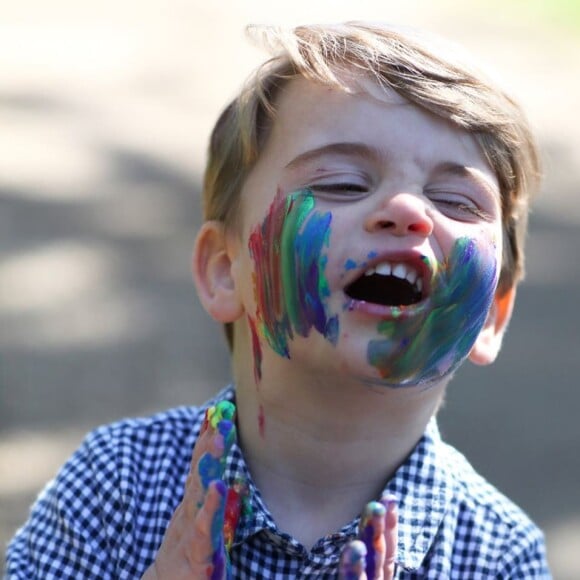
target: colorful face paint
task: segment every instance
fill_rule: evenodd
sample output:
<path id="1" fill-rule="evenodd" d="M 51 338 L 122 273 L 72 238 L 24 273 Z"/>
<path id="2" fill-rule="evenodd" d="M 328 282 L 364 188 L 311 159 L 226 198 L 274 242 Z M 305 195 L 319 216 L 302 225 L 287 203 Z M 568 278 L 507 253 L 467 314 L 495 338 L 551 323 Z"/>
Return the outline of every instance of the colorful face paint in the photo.
<path id="1" fill-rule="evenodd" d="M 381 383 L 394 387 L 432 382 L 453 372 L 468 355 L 485 322 L 494 294 L 497 282 L 497 271 L 495 258 L 479 250 L 474 241 L 467 238 L 460 238 L 455 244 L 448 260 L 438 268 L 424 313 L 380 322 L 377 330 L 384 338 L 373 340 L 369 343 L 367 354 L 369 363 L 378 369 L 382 378 Z"/>
<path id="2" fill-rule="evenodd" d="M 262 224 L 252 231 L 249 241 L 250 254 L 255 263 L 254 284 L 257 308 L 256 319 L 256 328 L 260 337 L 264 338 L 275 352 L 289 359 L 289 343 L 296 335 L 307 337 L 313 328 L 335 345 L 338 335 L 338 316 L 329 316 L 324 303 L 330 292 L 325 275 L 326 257 L 323 252 L 328 245 L 332 216 L 330 212 L 321 213 L 315 210 L 315 200 L 310 190 L 302 190 L 287 197 L 278 194 Z"/>
<path id="3" fill-rule="evenodd" d="M 259 337 L 257 331 L 256 324 L 252 318 L 249 316 L 247 316 L 250 329 L 252 341 L 252 346 L 254 365 L 254 376 L 256 384 L 260 383 L 262 374 L 261 370 L 262 360 L 262 351 L 260 342 Z"/>

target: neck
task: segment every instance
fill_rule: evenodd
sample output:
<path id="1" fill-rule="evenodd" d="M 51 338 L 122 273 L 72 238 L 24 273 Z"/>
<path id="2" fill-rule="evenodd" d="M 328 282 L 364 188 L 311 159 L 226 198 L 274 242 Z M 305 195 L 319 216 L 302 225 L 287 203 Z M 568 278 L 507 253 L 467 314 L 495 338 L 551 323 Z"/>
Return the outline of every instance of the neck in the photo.
<path id="1" fill-rule="evenodd" d="M 251 373 L 240 372 L 237 378 L 237 403 L 240 441 L 253 478 L 279 527 L 309 546 L 319 538 L 338 529 L 358 515 L 367 502 L 378 497 L 387 482 L 413 449 L 422 435 L 441 398 L 445 386 L 438 386 L 425 391 L 419 387 L 398 389 L 383 387 L 369 387 L 358 382 L 316 377 L 297 377 L 290 364 L 283 361 L 276 373 L 265 374 L 257 386 Z"/>

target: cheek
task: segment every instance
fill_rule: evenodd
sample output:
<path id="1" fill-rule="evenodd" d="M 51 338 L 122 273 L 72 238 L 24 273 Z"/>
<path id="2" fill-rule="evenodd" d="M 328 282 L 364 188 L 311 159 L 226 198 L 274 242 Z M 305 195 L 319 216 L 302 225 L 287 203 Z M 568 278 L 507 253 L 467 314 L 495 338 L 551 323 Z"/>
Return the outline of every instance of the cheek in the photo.
<path id="1" fill-rule="evenodd" d="M 489 240 L 460 238 L 455 243 L 446 261 L 439 265 L 429 301 L 429 306 L 424 315 L 396 321 L 386 321 L 378 325 L 378 333 L 384 338 L 371 340 L 367 353 L 369 363 L 378 370 L 385 383 L 392 386 L 413 385 L 438 380 L 455 371 L 469 353 L 486 319 L 497 286 L 498 272 L 497 247 Z"/>
<path id="2" fill-rule="evenodd" d="M 444 304 L 452 304 L 456 306 L 458 321 L 465 317 L 464 325 L 471 319 L 474 325 L 479 325 L 481 319 L 486 317 L 496 289 L 499 275 L 499 265 L 496 246 L 488 241 L 481 242 L 466 238 L 462 238 L 455 244 L 447 265 L 447 272 L 442 276 L 443 284 L 436 289 L 435 300 Z"/>
<path id="3" fill-rule="evenodd" d="M 327 314 L 325 303 L 329 293 L 325 271 L 327 259 L 325 255 L 329 240 L 332 218 L 331 212 L 316 212 L 314 198 L 307 192 L 300 192 L 286 197 L 277 195 L 262 223 L 253 229 L 249 237 L 249 250 L 253 265 L 253 283 L 256 307 L 256 327 L 258 335 L 269 343 L 273 350 L 282 356 L 290 358 L 289 343 L 295 335 L 306 337 L 314 329 L 335 344 L 338 331 L 338 319 Z"/>
<path id="4" fill-rule="evenodd" d="M 465 231 L 462 236 L 454 239 L 445 251 L 446 258 L 437 264 L 434 292 L 436 302 L 457 302 L 458 309 L 465 312 L 472 311 L 470 300 L 474 295 L 491 299 L 496 289 L 502 262 L 502 256 L 501 231 L 499 235 L 492 227 L 483 227 L 475 231 Z"/>

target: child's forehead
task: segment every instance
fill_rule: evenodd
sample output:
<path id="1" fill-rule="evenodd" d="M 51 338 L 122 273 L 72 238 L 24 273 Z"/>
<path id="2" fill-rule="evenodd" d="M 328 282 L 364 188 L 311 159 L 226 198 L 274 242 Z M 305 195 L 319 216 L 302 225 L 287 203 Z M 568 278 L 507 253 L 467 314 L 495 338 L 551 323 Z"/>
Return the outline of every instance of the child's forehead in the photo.
<path id="1" fill-rule="evenodd" d="M 369 115 L 375 114 L 385 121 L 384 112 L 407 109 L 420 109 L 394 90 L 384 87 L 366 76 L 342 78 L 335 83 L 323 83 L 299 76 L 297 76 L 287 82 L 280 92 L 275 103 L 275 113 L 271 122 L 268 142 L 276 141 L 278 145 L 283 147 L 291 143 L 299 148 L 307 148 L 320 139 L 348 140 L 357 127 L 360 129 L 359 139 L 364 140 L 367 133 L 373 133 Z M 397 117 L 391 117 L 391 121 L 398 121 Z"/>
<path id="2" fill-rule="evenodd" d="M 277 100 L 280 107 L 297 99 L 306 100 L 315 98 L 319 102 L 335 102 L 340 100 L 340 96 L 348 95 L 357 98 L 369 99 L 386 106 L 416 106 L 394 89 L 380 83 L 369 74 L 354 73 L 350 71 L 341 70 L 336 72 L 336 82 L 323 84 L 322 82 L 313 80 L 300 75 L 295 76 L 284 85 Z"/>
<path id="3" fill-rule="evenodd" d="M 424 157 L 428 160 L 448 153 L 453 159 L 448 160 L 468 165 L 471 161 L 485 167 L 489 165 L 483 151 L 472 133 L 412 102 L 391 88 L 383 86 L 367 75 L 344 77 L 339 85 L 324 84 L 301 77 L 297 77 L 289 81 L 279 96 L 276 113 L 266 148 L 271 153 L 288 156 L 287 163 L 291 163 L 291 157 L 334 143 L 352 143 L 366 146 L 367 150 L 383 151 L 382 157 L 394 159 L 407 153 L 419 158 Z"/>

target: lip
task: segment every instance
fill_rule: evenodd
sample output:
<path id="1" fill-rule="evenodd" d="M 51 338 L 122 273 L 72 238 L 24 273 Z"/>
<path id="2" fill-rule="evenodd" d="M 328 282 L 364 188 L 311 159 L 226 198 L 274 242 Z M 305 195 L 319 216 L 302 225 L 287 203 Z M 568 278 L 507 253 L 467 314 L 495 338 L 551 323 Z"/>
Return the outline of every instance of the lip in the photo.
<path id="1" fill-rule="evenodd" d="M 428 308 L 429 297 L 415 304 L 403 306 L 386 306 L 350 298 L 345 293 L 345 309 L 351 312 L 355 311 L 369 316 L 374 318 L 378 318 L 384 320 L 404 320 L 413 316 L 420 314 Z"/>
<path id="2" fill-rule="evenodd" d="M 356 311 L 374 317 L 391 320 L 402 319 L 419 314 L 427 308 L 431 292 L 431 284 L 433 273 L 428 257 L 417 251 L 400 251 L 383 253 L 364 263 L 364 267 L 353 271 L 345 287 L 346 288 L 365 273 L 368 269 L 386 261 L 407 264 L 419 272 L 423 280 L 422 300 L 414 304 L 399 306 L 387 306 L 355 299 L 350 297 L 344 291 L 345 301 L 344 308 L 349 311 Z"/>

